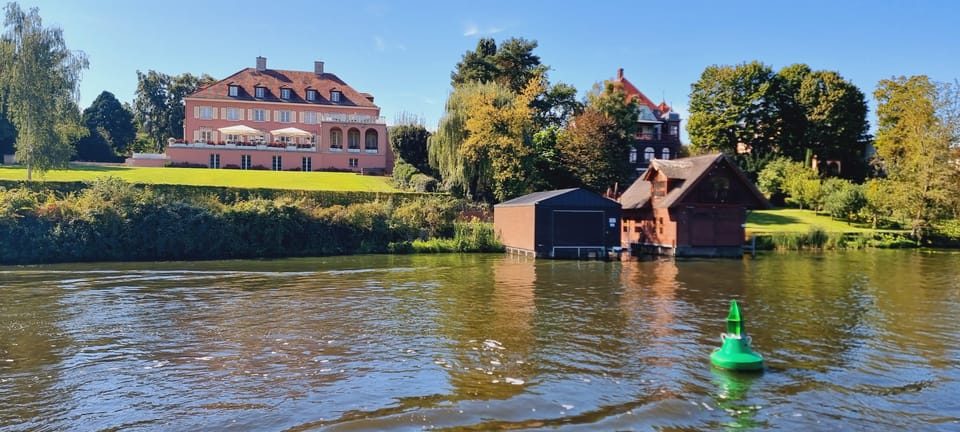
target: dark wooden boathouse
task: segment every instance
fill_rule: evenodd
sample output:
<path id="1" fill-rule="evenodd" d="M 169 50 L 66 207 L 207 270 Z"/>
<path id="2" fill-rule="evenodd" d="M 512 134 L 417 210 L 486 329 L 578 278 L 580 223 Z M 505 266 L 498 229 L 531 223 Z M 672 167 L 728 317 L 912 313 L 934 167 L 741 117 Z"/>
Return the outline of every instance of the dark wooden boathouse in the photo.
<path id="1" fill-rule="evenodd" d="M 533 193 L 494 205 L 494 221 L 495 229 L 508 252 L 550 258 L 589 259 L 605 258 L 611 249 L 620 247 L 620 231 L 621 207 L 619 203 L 584 189 L 574 188 Z"/>

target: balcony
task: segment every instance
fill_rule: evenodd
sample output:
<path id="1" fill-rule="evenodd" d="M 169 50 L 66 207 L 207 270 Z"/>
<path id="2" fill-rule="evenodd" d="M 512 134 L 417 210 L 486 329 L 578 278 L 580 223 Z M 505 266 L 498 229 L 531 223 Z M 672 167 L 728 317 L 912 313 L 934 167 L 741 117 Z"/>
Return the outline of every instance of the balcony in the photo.
<path id="1" fill-rule="evenodd" d="M 190 142 L 178 139 L 169 144 L 168 147 L 181 148 L 220 149 L 235 149 L 258 150 L 289 151 L 316 151 L 316 144 L 300 144 L 280 142 L 278 141 L 267 143 L 259 142 L 205 141 L 198 141 Z"/>
<path id="2" fill-rule="evenodd" d="M 369 124 L 381 124 L 385 125 L 386 123 L 385 117 L 380 117 L 367 115 L 355 114 L 327 113 L 322 113 L 319 121 L 326 122 L 346 123 Z"/>

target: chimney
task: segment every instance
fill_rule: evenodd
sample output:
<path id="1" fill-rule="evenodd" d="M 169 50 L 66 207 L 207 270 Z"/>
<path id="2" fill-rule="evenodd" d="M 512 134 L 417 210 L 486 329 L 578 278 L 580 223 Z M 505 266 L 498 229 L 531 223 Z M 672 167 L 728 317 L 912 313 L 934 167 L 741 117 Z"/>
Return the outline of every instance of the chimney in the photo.
<path id="1" fill-rule="evenodd" d="M 617 74 L 617 80 L 622 80 L 623 78 L 623 73 L 624 69 L 623 68 L 619 68 Z"/>
<path id="2" fill-rule="evenodd" d="M 324 74 L 324 62 L 322 61 L 316 61 L 314 63 L 315 73 L 318 77 Z"/>
<path id="3" fill-rule="evenodd" d="M 256 59 L 256 68 L 258 72 L 262 72 L 266 70 L 266 58 L 259 55 Z"/>

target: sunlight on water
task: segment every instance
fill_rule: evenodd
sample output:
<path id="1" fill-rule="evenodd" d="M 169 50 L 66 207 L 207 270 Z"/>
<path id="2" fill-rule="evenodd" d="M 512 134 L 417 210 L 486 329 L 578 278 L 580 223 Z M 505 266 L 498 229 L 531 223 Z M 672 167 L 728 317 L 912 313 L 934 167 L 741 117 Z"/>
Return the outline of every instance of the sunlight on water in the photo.
<path id="1" fill-rule="evenodd" d="M 227 261 L 196 263 L 121 263 L 0 268 L 0 431 L 41 430 L 407 430 L 428 428 L 475 430 L 520 429 L 581 430 L 720 429 L 903 430 L 960 428 L 960 375 L 955 364 L 960 355 L 960 254 L 907 251 L 875 251 L 832 254 L 773 254 L 739 260 L 640 261 L 608 263 L 535 260 L 499 255 L 364 256 L 266 261 Z M 706 357 L 719 343 L 730 298 L 739 300 L 755 349 L 766 357 L 770 369 L 757 376 L 712 370 Z"/>

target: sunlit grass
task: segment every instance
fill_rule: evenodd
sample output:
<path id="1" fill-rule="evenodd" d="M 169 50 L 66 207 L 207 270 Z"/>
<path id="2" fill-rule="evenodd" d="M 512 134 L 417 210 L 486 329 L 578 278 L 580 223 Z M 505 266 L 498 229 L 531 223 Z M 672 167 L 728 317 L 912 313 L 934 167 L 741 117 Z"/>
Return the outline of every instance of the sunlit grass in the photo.
<path id="1" fill-rule="evenodd" d="M 148 184 L 175 184 L 201 186 L 212 186 L 246 188 L 263 188 L 301 190 L 390 192 L 399 191 L 390 184 L 388 176 L 362 176 L 356 173 L 271 171 L 189 168 L 154 168 L 140 167 L 71 165 L 70 169 L 48 171 L 42 179 L 34 171 L 34 180 L 53 182 L 78 181 L 88 181 L 104 176 L 115 176 L 131 183 Z M 26 180 L 26 168 L 18 166 L 0 166 L 0 180 Z"/>
<path id="2" fill-rule="evenodd" d="M 759 210 L 751 211 L 748 215 L 746 229 L 748 233 L 755 233 L 800 232 L 804 233 L 808 232 L 814 227 L 818 227 L 829 233 L 851 233 L 876 232 L 870 226 L 833 219 L 826 215 L 818 214 L 811 210 L 787 209 L 775 209 L 773 210 Z"/>

